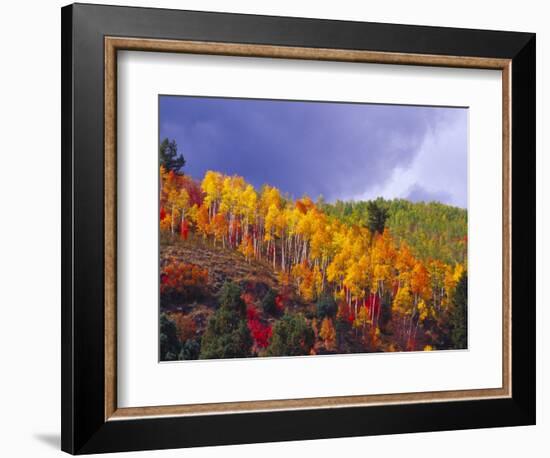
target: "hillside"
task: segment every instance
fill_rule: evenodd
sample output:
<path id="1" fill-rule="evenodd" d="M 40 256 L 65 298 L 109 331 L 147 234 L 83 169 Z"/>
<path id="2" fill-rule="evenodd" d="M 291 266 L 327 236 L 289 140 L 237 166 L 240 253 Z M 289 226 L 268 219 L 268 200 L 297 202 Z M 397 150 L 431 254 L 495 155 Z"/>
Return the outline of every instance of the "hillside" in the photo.
<path id="1" fill-rule="evenodd" d="M 161 358 L 165 360 L 304 355 L 388 351 L 409 351 L 466 348 L 467 254 L 467 211 L 437 203 L 417 204 L 402 200 L 358 202 L 314 203 L 307 195 L 295 201 L 274 187 L 266 185 L 258 191 L 242 177 L 207 171 L 202 181 L 160 168 L 161 195 L 160 221 L 161 239 Z"/>
<path id="2" fill-rule="evenodd" d="M 259 289 L 278 288 L 278 279 L 270 264 L 266 262 L 254 260 L 247 261 L 241 253 L 205 242 L 198 237 L 190 237 L 185 243 L 175 236 L 171 241 L 169 239 L 162 242 L 160 247 L 161 269 L 170 262 L 177 261 L 200 266 L 208 271 L 208 282 L 206 290 L 208 298 L 214 297 L 226 281 L 231 281 L 243 285 L 247 283 L 260 285 Z"/>

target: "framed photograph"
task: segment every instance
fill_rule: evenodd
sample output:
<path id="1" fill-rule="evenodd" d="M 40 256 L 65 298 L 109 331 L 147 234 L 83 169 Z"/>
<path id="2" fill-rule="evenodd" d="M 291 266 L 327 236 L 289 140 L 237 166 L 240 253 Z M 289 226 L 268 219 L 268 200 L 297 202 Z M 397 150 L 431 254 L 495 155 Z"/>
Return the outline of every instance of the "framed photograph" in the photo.
<path id="1" fill-rule="evenodd" d="M 535 424 L 535 34 L 76 4 L 62 8 L 62 450 L 77 454 Z"/>

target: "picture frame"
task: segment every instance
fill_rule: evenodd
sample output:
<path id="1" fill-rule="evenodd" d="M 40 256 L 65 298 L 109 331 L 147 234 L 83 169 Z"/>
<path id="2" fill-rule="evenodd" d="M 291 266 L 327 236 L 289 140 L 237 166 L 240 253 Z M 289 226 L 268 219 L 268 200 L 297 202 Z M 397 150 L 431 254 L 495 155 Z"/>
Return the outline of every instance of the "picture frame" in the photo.
<path id="1" fill-rule="evenodd" d="M 535 424 L 535 76 L 535 34 L 525 33 L 277 17 L 79 4 L 63 7 L 62 12 L 62 450 L 76 454 L 371 435 Z M 502 387 L 489 389 L 277 400 L 122 408 L 117 406 L 117 160 L 117 53 L 122 50 L 231 56 L 439 67 L 496 69 L 502 72 L 502 197 L 503 263 Z"/>

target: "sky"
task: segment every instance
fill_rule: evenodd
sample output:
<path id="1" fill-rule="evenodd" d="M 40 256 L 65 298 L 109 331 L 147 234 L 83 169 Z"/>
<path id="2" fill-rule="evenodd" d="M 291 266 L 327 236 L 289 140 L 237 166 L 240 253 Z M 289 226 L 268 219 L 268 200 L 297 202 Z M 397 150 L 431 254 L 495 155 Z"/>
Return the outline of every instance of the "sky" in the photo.
<path id="1" fill-rule="evenodd" d="M 307 195 L 316 200 L 321 194 L 327 203 L 339 200 L 367 200 L 382 197 L 387 199 L 404 198 L 414 201 L 437 201 L 467 209 L 468 108 L 426 107 L 417 106 L 261 100 L 174 96 L 159 96 L 159 118 L 160 139 L 174 139 L 186 160 L 183 172 L 201 180 L 207 170 L 215 170 L 229 175 L 238 174 L 259 189 L 264 184 L 275 186 L 295 199 Z"/>

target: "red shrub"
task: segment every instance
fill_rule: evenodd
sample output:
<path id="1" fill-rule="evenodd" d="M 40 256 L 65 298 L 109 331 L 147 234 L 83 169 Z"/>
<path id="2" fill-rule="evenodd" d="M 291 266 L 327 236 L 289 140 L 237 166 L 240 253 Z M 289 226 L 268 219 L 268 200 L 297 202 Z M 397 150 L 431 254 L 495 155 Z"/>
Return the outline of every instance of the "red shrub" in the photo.
<path id="1" fill-rule="evenodd" d="M 259 318 L 259 313 L 256 307 L 252 305 L 247 307 L 247 318 L 249 322 L 254 320 L 258 320 Z"/>
<path id="2" fill-rule="evenodd" d="M 204 294 L 208 281 L 208 270 L 193 264 L 173 261 L 164 266 L 160 276 L 160 291 L 162 295 L 167 295 L 176 300 L 191 300 L 200 298 Z"/>
<path id="3" fill-rule="evenodd" d="M 254 342 L 257 347 L 262 349 L 267 347 L 272 334 L 272 327 L 268 324 L 263 324 L 260 320 L 256 318 L 257 319 L 248 319 L 248 327 L 254 340 Z"/>
<path id="4" fill-rule="evenodd" d="M 257 348 L 262 349 L 267 347 L 272 334 L 272 328 L 269 324 L 265 324 L 261 321 L 260 317 L 260 313 L 257 308 L 253 305 L 248 305 L 247 310 L 247 324 L 252 336 L 254 343 Z"/>

